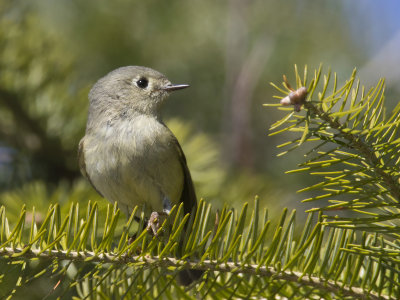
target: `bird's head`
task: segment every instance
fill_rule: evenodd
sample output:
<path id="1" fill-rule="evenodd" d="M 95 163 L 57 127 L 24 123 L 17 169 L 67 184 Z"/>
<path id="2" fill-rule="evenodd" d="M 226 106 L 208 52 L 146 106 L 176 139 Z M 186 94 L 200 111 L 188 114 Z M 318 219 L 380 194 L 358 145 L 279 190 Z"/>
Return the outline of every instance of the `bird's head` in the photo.
<path id="1" fill-rule="evenodd" d="M 158 114 L 161 105 L 164 99 L 168 96 L 170 92 L 188 87 L 186 84 L 176 85 L 172 84 L 164 75 L 150 68 L 135 66 L 128 66 L 119 68 L 109 73 L 98 81 L 91 90 L 89 96 L 91 109 L 99 110 L 113 110 L 124 111 L 128 110 L 142 114 Z"/>

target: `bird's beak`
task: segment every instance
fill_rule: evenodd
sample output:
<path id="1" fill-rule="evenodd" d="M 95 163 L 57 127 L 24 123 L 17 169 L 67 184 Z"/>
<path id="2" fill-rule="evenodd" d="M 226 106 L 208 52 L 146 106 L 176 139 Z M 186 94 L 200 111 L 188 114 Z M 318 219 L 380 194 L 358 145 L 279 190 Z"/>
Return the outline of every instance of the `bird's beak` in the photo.
<path id="1" fill-rule="evenodd" d="M 176 85 L 172 84 L 167 84 L 169 85 L 164 86 L 162 89 L 169 92 L 172 91 L 183 89 L 189 87 L 189 85 L 185 84 L 180 84 Z"/>

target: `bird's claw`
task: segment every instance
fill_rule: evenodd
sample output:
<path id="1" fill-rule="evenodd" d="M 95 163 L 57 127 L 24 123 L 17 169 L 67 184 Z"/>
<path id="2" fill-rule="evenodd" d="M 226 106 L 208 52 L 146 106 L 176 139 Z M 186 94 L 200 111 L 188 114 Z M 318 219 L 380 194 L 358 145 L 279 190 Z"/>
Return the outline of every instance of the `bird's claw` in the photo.
<path id="1" fill-rule="evenodd" d="M 160 215 L 168 215 L 167 213 L 163 212 L 152 212 L 149 219 L 147 226 L 147 231 L 151 233 L 155 236 L 157 237 L 158 235 L 157 233 L 161 225 Z"/>
<path id="2" fill-rule="evenodd" d="M 160 224 L 159 216 L 158 212 L 152 212 L 148 222 L 147 228 L 148 232 L 152 232 L 154 236 L 157 236 L 157 232 L 159 228 Z"/>

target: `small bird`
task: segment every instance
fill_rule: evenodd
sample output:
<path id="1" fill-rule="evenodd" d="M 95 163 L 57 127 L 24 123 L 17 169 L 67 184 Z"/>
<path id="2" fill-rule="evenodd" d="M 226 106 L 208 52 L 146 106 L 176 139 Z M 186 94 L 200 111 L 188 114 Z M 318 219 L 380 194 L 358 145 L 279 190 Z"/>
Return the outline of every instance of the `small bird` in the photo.
<path id="1" fill-rule="evenodd" d="M 80 170 L 89 181 L 98 193 L 113 203 L 117 202 L 120 209 L 129 217 L 135 205 L 144 206 L 146 212 L 153 212 L 150 217 L 148 229 L 156 233 L 159 213 L 168 214 L 173 205 L 183 202 L 185 213 L 190 213 L 197 204 L 195 191 L 184 153 L 175 136 L 162 121 L 160 113 L 162 105 L 171 92 L 189 87 L 187 84 L 174 85 L 164 75 L 152 69 L 139 66 L 128 66 L 116 69 L 97 81 L 89 93 L 89 111 L 85 135 L 80 142 L 78 153 Z"/>
<path id="2" fill-rule="evenodd" d="M 187 84 L 174 85 L 162 74 L 152 69 L 139 66 L 128 66 L 116 69 L 97 81 L 89 93 L 89 111 L 85 135 L 79 143 L 78 158 L 81 171 L 98 193 L 113 203 L 117 202 L 120 209 L 129 217 L 135 205 L 144 206 L 147 212 L 152 212 L 149 221 L 148 230 L 156 234 L 158 227 L 159 214 L 168 214 L 174 204 L 183 202 L 185 214 L 195 210 L 197 203 L 194 187 L 183 151 L 175 136 L 162 121 L 160 113 L 162 105 L 171 92 L 189 87 Z M 182 285 L 187 285 L 201 276 L 203 272 L 199 270 L 181 270 L 178 277 Z"/>

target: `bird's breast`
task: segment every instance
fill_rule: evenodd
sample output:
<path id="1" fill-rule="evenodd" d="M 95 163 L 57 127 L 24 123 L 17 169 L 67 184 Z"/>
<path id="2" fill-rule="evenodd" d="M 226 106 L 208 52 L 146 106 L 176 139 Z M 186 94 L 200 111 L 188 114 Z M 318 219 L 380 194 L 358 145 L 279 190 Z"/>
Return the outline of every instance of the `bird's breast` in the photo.
<path id="1" fill-rule="evenodd" d="M 101 193 L 112 202 L 117 201 L 122 209 L 127 209 L 122 206 L 128 206 L 130 211 L 136 205 L 144 204 L 154 210 L 162 210 L 164 197 L 168 198 L 173 204 L 178 202 L 183 189 L 183 171 L 175 143 L 175 139 L 171 132 L 162 124 L 153 118 L 144 116 L 134 118 L 115 121 L 95 131 L 85 137 L 85 157 L 86 169 L 92 182 Z"/>

